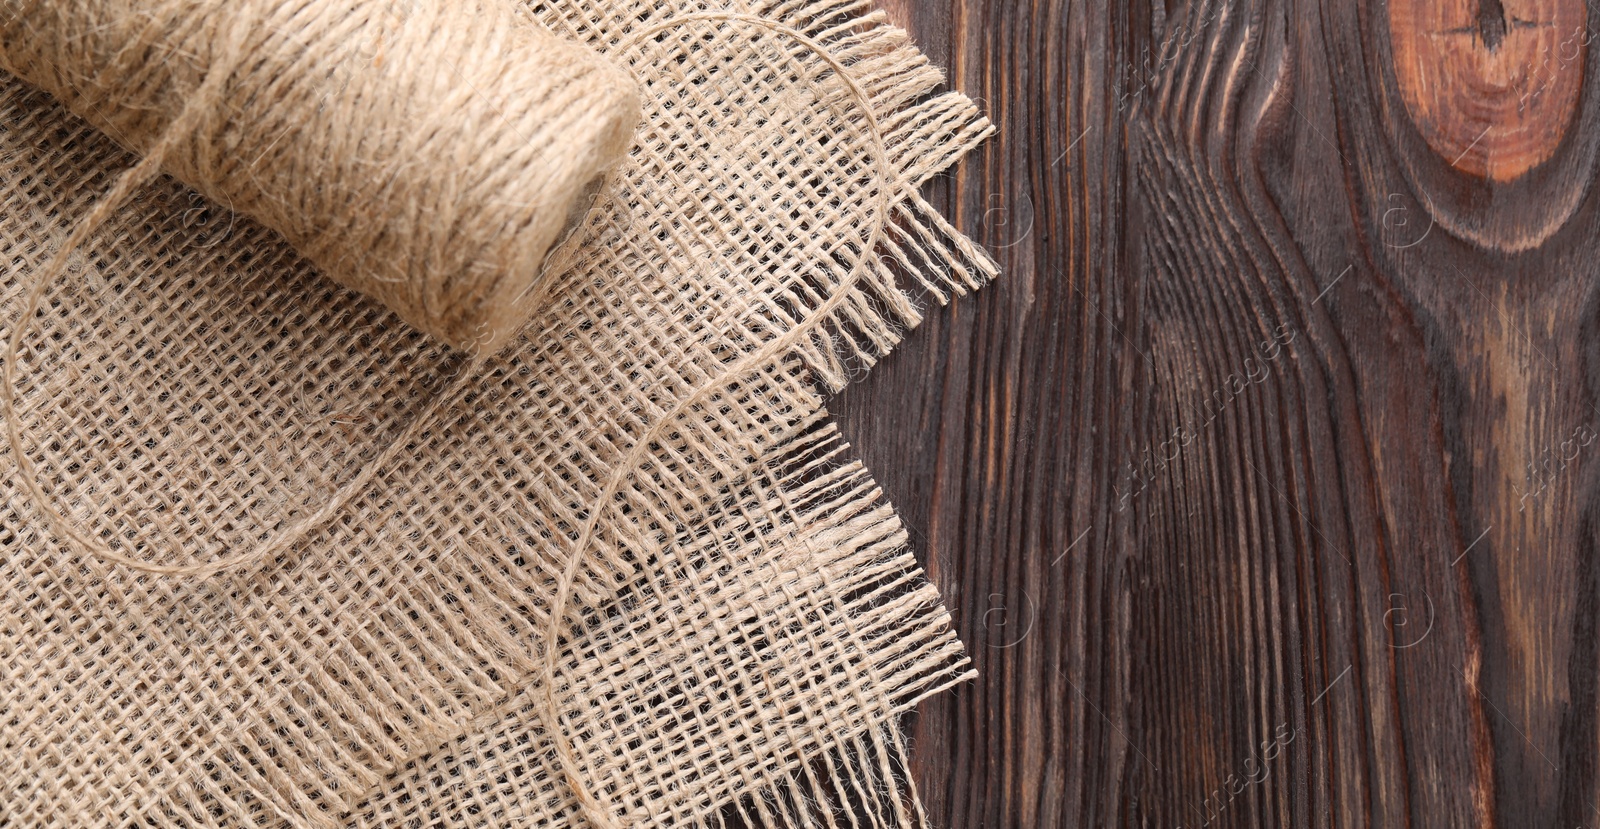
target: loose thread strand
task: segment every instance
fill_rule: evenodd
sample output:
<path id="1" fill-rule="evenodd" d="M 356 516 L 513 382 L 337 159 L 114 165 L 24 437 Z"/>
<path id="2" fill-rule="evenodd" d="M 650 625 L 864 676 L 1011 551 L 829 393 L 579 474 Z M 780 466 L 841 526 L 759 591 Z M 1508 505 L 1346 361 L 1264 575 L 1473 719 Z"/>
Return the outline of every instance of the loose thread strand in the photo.
<path id="1" fill-rule="evenodd" d="M 561 772 L 579 805 L 582 816 L 597 829 L 621 829 L 609 804 L 601 803 L 584 782 L 573 741 L 567 738 L 561 725 L 561 713 L 556 691 L 558 646 L 580 566 L 600 520 L 624 484 L 633 475 L 649 447 L 680 414 L 749 372 L 764 367 L 811 336 L 816 328 L 827 323 L 833 311 L 848 301 L 855 286 L 866 278 L 871 259 L 880 244 L 897 182 L 889 162 L 886 142 L 868 94 L 851 75 L 847 66 L 807 34 L 777 21 L 755 15 L 731 11 L 696 13 L 673 18 L 635 32 L 616 48 L 619 55 L 643 39 L 665 30 L 696 22 L 741 22 L 759 27 L 803 45 L 832 69 L 862 110 L 870 136 L 880 186 L 860 260 L 832 295 L 801 319 L 795 327 L 728 367 L 679 401 L 637 440 L 612 473 L 575 541 L 560 578 L 544 632 L 542 707 Z"/>

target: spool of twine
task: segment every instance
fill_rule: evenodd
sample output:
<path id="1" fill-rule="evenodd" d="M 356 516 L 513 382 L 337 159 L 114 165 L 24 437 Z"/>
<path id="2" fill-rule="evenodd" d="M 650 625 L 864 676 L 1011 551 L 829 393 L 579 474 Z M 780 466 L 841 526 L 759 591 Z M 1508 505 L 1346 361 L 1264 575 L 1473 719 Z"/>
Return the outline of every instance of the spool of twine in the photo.
<path id="1" fill-rule="evenodd" d="M 641 109 L 631 76 L 581 46 L 558 39 L 506 0 L 0 0 L 0 67 L 44 89 L 140 158 L 79 219 L 45 266 L 24 277 L 23 307 L 0 355 L 0 414 L 21 485 L 42 519 L 61 539 L 98 558 L 149 573 L 201 577 L 270 560 L 325 523 L 436 420 L 473 373 L 465 369 L 321 504 L 246 550 L 196 564 L 159 565 L 122 553 L 66 515 L 45 491 L 24 442 L 16 396 L 17 357 L 49 283 L 66 272 L 69 259 L 135 191 L 163 170 L 222 205 L 276 230 L 327 275 L 386 304 L 406 321 L 468 352 L 475 367 L 516 334 L 534 311 L 547 253 L 580 219 L 610 165 L 625 153 Z"/>
<path id="2" fill-rule="evenodd" d="M 459 348 L 490 354 L 521 329 L 537 306 L 532 292 L 547 254 L 585 212 L 605 170 L 625 152 L 640 111 L 629 74 L 579 45 L 561 40 L 501 0 L 6 0 L 0 3 L 0 66 L 48 92 L 131 151 L 145 156 L 167 137 L 159 168 L 226 208 L 245 214 L 280 233 L 327 276 L 382 302 L 411 324 Z M 184 111 L 199 114 L 176 136 L 171 129 Z"/>

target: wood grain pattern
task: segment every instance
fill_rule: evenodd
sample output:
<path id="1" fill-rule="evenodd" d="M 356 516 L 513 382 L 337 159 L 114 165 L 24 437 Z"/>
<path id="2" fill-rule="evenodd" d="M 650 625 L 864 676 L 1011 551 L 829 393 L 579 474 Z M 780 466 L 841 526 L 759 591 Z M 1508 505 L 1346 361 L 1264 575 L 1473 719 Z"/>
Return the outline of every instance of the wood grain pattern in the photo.
<path id="1" fill-rule="evenodd" d="M 1409 114 L 1430 147 L 1454 168 L 1497 181 L 1512 181 L 1554 154 L 1571 123 L 1578 97 L 1588 41 L 1582 0 L 1408 0 L 1394 0 L 1388 4 L 1388 34 L 1393 49 L 1395 79 Z"/>
<path id="2" fill-rule="evenodd" d="M 935 826 L 1600 826 L 1599 571 L 1600 439 L 1600 211 L 1592 197 L 1600 108 L 1583 80 L 1597 76 L 1594 48 L 1560 69 L 1574 86 L 1568 125 L 1558 107 L 1470 106 L 1440 93 L 1421 114 L 1404 87 L 1433 61 L 1393 35 L 1395 0 L 1138 0 L 894 0 L 884 4 L 965 92 L 984 101 L 1002 134 L 932 188 L 936 203 L 1000 258 L 1006 276 L 976 297 L 930 313 L 926 327 L 836 403 L 844 429 L 902 512 L 982 677 L 924 705 L 912 726 L 916 779 Z M 1495 72 L 1546 71 L 1515 65 L 1517 21 L 1599 22 L 1595 5 L 1458 3 Z M 1486 137 L 1490 149 L 1453 158 L 1439 136 L 1464 124 Z M 1546 151 L 1527 152 L 1533 133 L 1560 136 Z"/>

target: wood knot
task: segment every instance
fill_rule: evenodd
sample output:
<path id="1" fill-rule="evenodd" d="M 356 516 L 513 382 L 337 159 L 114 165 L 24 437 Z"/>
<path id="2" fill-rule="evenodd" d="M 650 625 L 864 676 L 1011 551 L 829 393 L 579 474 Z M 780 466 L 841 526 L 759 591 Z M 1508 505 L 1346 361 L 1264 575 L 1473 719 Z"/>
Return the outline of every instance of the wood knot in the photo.
<path id="1" fill-rule="evenodd" d="M 1408 112 L 1431 149 L 1457 170 L 1494 181 L 1512 181 L 1554 155 L 1575 116 L 1590 32 L 1584 0 L 1389 0 L 1389 20 L 1397 83 Z"/>

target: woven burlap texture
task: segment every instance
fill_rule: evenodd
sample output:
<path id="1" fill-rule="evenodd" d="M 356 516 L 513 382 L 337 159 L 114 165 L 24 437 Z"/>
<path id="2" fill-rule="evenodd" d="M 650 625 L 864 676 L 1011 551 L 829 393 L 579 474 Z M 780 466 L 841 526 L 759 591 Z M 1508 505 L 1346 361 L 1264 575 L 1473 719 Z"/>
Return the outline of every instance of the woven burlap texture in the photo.
<path id="1" fill-rule="evenodd" d="M 543 24 L 628 66 L 642 87 L 646 125 L 577 243 L 553 253 L 547 305 L 515 347 L 481 367 L 417 334 L 379 306 L 323 280 L 278 237 L 165 180 L 142 190 L 53 283 L 17 363 L 20 427 L 47 494 L 75 522 L 127 555 L 169 564 L 218 559 L 313 511 L 442 396 L 446 411 L 316 534 L 268 562 L 199 579 L 153 576 L 103 564 L 42 530 L 5 457 L 0 488 L 0 824 L 23 826 L 501 826 L 557 823 L 696 824 L 740 814 L 753 823 L 913 823 L 916 806 L 898 790 L 895 714 L 965 676 L 966 664 L 936 593 L 920 575 L 891 509 L 831 431 L 820 395 L 879 358 L 917 318 L 913 295 L 945 300 L 993 275 L 991 262 L 921 200 L 916 189 L 990 131 L 967 98 L 932 94 L 940 73 L 863 2 L 769 2 L 717 8 L 680 0 L 561 1 L 529 6 Z M 0 307 L 15 327 L 20 286 L 132 158 L 38 91 L 0 79 Z"/>

